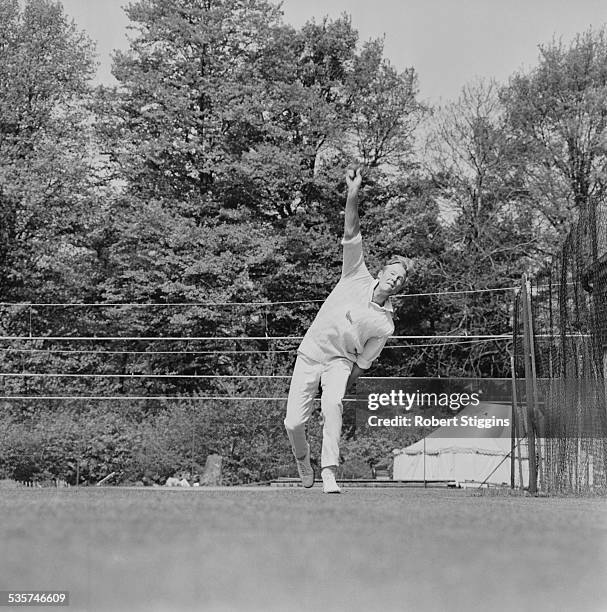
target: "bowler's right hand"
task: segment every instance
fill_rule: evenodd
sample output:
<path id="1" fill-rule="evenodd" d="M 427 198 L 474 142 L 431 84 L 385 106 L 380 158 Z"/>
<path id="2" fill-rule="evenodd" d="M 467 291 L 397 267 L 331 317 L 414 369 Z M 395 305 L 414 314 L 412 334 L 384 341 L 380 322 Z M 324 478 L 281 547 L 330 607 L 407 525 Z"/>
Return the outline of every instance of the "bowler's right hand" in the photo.
<path id="1" fill-rule="evenodd" d="M 362 172 L 360 166 L 355 170 L 350 168 L 346 174 L 346 183 L 350 192 L 357 191 L 359 190 L 362 183 Z"/>

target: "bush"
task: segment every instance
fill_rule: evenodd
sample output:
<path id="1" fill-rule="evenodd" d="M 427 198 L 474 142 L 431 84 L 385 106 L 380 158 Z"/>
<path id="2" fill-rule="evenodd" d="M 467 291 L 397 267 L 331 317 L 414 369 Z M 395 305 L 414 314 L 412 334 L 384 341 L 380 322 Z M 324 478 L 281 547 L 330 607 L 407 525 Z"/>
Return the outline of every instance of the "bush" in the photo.
<path id="1" fill-rule="evenodd" d="M 59 478 L 75 485 L 78 473 L 80 484 L 94 484 L 113 472 L 117 474 L 111 481 L 116 484 L 131 484 L 136 482 L 164 484 L 167 478 L 181 472 L 200 473 L 208 455 L 214 453 L 223 456 L 223 483 L 228 485 L 265 481 L 282 476 L 297 476 L 296 468 L 283 424 L 284 406 L 282 402 L 259 403 L 223 402 L 208 403 L 182 401 L 153 406 L 153 411 L 137 405 L 132 411 L 128 405 L 97 404 L 92 407 L 56 406 L 3 416 L 0 422 L 0 477 L 22 480 L 48 480 Z M 342 454 L 345 460 L 339 475 L 344 478 L 371 478 L 371 467 L 381 464 L 391 466 L 393 448 L 403 445 L 389 437 L 363 432 L 355 439 L 342 441 Z M 313 464 L 319 469 L 322 435 L 322 427 L 316 413 L 308 423 L 308 436 L 312 450 Z"/>
<path id="2" fill-rule="evenodd" d="M 2 449 L 0 453 L 0 470 L 9 477 L 18 480 L 46 480 L 59 478 L 75 485 L 79 472 L 80 483 L 86 484 L 96 482 L 115 470 L 120 479 L 123 475 L 131 454 L 138 444 L 139 433 L 127 419 L 119 413 L 107 412 L 76 414 L 72 410 L 63 411 L 59 409 L 40 411 L 30 420 L 6 421 L 2 422 Z"/>

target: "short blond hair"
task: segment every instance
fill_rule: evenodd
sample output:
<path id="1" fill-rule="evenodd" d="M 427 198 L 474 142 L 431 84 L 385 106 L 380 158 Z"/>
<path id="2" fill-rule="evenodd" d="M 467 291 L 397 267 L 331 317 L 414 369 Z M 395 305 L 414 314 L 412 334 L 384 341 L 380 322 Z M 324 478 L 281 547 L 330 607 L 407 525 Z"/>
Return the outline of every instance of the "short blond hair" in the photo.
<path id="1" fill-rule="evenodd" d="M 414 261 L 410 258 L 399 255 L 392 255 L 386 262 L 383 266 L 382 270 L 388 266 L 394 264 L 399 264 L 403 266 L 407 274 L 409 274 L 414 271 L 415 266 Z"/>

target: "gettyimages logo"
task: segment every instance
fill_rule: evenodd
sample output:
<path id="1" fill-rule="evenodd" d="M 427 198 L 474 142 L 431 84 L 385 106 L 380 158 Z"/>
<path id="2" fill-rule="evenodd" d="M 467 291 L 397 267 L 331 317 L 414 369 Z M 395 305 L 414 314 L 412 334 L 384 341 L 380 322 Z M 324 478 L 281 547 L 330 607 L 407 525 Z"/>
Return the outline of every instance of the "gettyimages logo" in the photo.
<path id="1" fill-rule="evenodd" d="M 418 428 L 438 428 L 437 435 L 445 437 L 509 437 L 512 422 L 511 381 L 499 379 L 376 379 L 373 383 L 374 388 L 362 385 L 357 396 L 356 426 L 365 429 L 375 429 L 396 428 L 400 430 Z"/>
<path id="2" fill-rule="evenodd" d="M 479 393 L 444 393 L 423 392 L 418 389 L 412 393 L 407 392 L 402 389 L 393 389 L 388 393 L 368 393 L 367 403 L 369 410 L 376 410 L 382 407 L 390 406 L 395 407 L 403 407 L 407 411 L 411 410 L 415 407 L 447 407 L 455 411 L 469 405 L 478 406 L 480 402 Z"/>
<path id="3" fill-rule="evenodd" d="M 377 430 L 392 428 L 403 430 L 417 428 L 436 428 L 433 437 L 472 437 L 503 438 L 509 436 L 514 425 L 518 437 L 525 437 L 528 424 L 532 423 L 536 437 L 547 439 L 570 440 L 607 439 L 607 417 L 605 412 L 607 389 L 604 382 L 584 379 L 537 379 L 536 395 L 528 400 L 524 381 L 516 381 L 516 401 L 513 406 L 512 383 L 511 379 L 452 379 L 378 378 L 360 380 L 357 391 L 355 418 L 357 428 Z"/>

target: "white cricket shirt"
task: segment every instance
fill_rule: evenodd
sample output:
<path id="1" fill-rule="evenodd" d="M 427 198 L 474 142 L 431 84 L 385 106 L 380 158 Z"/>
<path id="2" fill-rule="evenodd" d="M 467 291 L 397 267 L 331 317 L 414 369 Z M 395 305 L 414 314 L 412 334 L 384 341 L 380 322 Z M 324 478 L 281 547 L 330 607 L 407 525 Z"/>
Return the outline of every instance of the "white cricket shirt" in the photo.
<path id="1" fill-rule="evenodd" d="M 355 363 L 362 369 L 368 369 L 381 352 L 387 340 L 394 333 L 393 308 L 389 298 L 385 302 L 384 307 L 372 302 L 373 292 L 378 282 L 369 272 L 364 261 L 361 233 L 358 233 L 354 238 L 342 240 L 343 250 L 343 262 L 341 279 L 327 298 L 304 337 L 299 347 L 298 352 L 308 358 L 323 363 L 335 358 L 346 358 Z"/>

